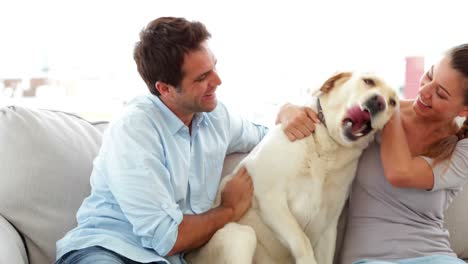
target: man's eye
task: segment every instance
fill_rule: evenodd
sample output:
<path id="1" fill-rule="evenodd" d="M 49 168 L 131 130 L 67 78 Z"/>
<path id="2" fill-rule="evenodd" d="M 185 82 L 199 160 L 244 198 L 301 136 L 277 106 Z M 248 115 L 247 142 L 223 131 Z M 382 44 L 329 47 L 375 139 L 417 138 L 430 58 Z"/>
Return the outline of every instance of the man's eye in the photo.
<path id="1" fill-rule="evenodd" d="M 207 74 L 204 74 L 200 76 L 194 81 L 200 82 L 204 80 L 205 78 L 206 80 Z"/>

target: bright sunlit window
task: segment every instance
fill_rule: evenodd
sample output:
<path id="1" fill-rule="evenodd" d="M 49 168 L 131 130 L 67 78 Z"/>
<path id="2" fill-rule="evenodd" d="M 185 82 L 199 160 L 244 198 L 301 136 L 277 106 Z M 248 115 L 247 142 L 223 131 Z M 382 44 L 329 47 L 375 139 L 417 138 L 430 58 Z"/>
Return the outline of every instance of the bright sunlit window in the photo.
<path id="1" fill-rule="evenodd" d="M 316 88 L 330 75 L 339 70 L 360 70 L 377 72 L 403 95 L 408 61 L 416 62 L 427 68 L 449 47 L 468 41 L 466 14 L 468 4 L 467 0 L 423 1 L 385 1 L 365 0 L 287 1 L 93 1 L 89 0 L 75 1 L 7 1 L 1 3 L 0 28 L 2 38 L 0 48 L 0 104 L 21 104 L 39 108 L 56 109 L 76 113 L 90 120 L 109 120 L 118 113 L 128 100 L 147 91 L 136 70 L 132 55 L 139 31 L 151 20 L 161 16 L 181 16 L 204 23 L 212 35 L 211 46 L 218 59 L 218 69 L 223 83 L 218 89 L 218 98 L 230 107 L 255 121 L 272 122 L 279 106 L 287 101 L 300 103 L 307 91 Z"/>

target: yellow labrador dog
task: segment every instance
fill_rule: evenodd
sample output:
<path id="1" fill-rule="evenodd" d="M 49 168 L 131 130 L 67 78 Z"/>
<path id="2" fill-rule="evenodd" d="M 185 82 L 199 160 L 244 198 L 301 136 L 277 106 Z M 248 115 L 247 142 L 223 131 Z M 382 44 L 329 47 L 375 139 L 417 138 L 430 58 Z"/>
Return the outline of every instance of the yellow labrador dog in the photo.
<path id="1" fill-rule="evenodd" d="M 189 263 L 271 263 L 332 264 L 334 254 L 338 220 L 348 195 L 351 183 L 354 178 L 357 166 L 358 158 L 373 138 L 376 131 L 382 128 L 398 106 L 398 98 L 394 90 L 381 79 L 374 75 L 343 72 L 332 77 L 320 88 L 320 93 L 312 106 L 322 119 L 322 123 L 316 126 L 314 134 L 302 140 L 290 142 L 280 126 L 271 129 L 265 137 L 239 165 L 246 167 L 254 182 L 254 199 L 252 207 L 238 223 L 231 223 L 219 230 L 205 246 L 187 256 Z M 221 189 L 232 176 L 222 179 Z M 216 205 L 220 204 L 220 193 L 218 193 Z"/>

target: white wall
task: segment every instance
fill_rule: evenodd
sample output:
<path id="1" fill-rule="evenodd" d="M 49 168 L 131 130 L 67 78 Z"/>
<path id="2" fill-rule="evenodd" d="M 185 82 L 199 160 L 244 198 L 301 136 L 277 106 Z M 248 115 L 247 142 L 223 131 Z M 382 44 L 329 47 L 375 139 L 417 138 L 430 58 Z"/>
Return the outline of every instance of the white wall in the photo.
<path id="1" fill-rule="evenodd" d="M 151 20 L 160 16 L 182 16 L 205 23 L 213 35 L 211 44 L 218 58 L 218 68 L 224 83 L 219 89 L 219 97 L 229 105 L 252 117 L 258 117 L 275 110 L 276 104 L 298 100 L 305 90 L 316 87 L 329 75 L 338 70 L 369 70 L 378 72 L 397 88 L 403 84 L 404 72 L 404 56 L 423 55 L 431 62 L 448 47 L 468 41 L 466 13 L 468 1 L 464 0 L 416 0 L 382 1 L 374 0 L 274 1 L 202 1 L 150 1 L 103 1 L 93 0 L 71 1 L 16 1 L 10 0 L 1 2 L 0 31 L 0 79 L 20 75 L 25 77 L 36 74 L 45 66 L 50 67 L 49 75 L 59 78 L 93 80 L 104 80 L 102 87 L 84 88 L 81 95 L 125 100 L 146 90 L 136 71 L 132 57 L 132 49 L 140 30 Z"/>

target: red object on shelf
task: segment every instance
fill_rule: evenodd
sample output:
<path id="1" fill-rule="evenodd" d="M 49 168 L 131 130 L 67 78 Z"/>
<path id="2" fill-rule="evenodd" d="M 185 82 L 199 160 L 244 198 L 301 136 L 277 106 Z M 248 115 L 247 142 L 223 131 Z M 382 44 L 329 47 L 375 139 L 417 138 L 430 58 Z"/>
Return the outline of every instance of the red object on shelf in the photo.
<path id="1" fill-rule="evenodd" d="M 424 57 L 420 56 L 411 56 L 404 58 L 406 59 L 405 82 L 403 94 L 404 98 L 411 99 L 416 98 L 419 88 L 419 82 L 424 73 Z"/>

